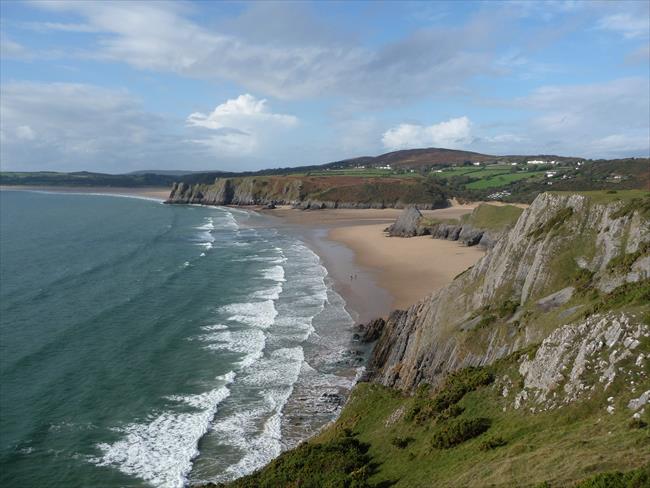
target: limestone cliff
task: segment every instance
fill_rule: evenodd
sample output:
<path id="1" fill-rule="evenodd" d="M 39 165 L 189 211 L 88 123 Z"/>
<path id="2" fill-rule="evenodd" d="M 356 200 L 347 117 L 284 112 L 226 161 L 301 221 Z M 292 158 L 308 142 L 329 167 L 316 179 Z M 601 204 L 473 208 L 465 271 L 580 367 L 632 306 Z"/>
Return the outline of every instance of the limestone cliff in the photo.
<path id="1" fill-rule="evenodd" d="M 621 290 L 631 293 L 636 285 L 646 299 L 650 274 L 650 206 L 647 199 L 601 203 L 586 195 L 545 193 L 537 197 L 530 207 L 524 211 L 511 229 L 501 237 L 479 262 L 441 290 L 403 311 L 396 311 L 386 320 L 369 364 L 369 375 L 378 383 L 410 391 L 422 382 L 437 384 L 444 373 L 467 366 L 488 364 L 512 352 L 542 341 L 557 328 L 581 320 L 603 307 L 611 307 L 626 297 Z"/>
<path id="2" fill-rule="evenodd" d="M 403 208 L 417 204 L 418 208 L 429 209 L 446 207 L 448 203 L 446 196 L 439 188 L 431 186 L 429 182 L 414 178 L 368 178 L 343 176 L 321 177 L 285 175 L 274 176 L 218 178 L 211 184 L 197 184 L 175 183 L 166 202 L 172 204 L 237 205 L 265 205 L 274 204 L 289 205 L 303 209 L 340 208 Z"/>

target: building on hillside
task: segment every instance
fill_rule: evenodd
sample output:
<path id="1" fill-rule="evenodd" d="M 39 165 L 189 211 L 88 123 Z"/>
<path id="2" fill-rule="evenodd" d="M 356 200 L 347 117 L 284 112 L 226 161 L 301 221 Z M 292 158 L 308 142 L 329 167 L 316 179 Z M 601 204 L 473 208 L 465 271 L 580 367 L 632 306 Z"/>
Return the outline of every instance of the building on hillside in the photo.
<path id="1" fill-rule="evenodd" d="M 527 164 L 534 165 L 554 165 L 558 164 L 558 162 L 554 160 L 549 161 L 541 160 L 531 160 L 527 161 Z"/>

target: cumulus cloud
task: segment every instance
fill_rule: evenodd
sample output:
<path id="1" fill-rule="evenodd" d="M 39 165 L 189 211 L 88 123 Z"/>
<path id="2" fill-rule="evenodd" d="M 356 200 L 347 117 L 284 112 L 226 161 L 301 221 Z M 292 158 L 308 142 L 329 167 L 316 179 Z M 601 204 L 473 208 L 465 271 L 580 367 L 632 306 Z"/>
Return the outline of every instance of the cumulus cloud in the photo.
<path id="1" fill-rule="evenodd" d="M 207 137 L 192 140 L 193 142 L 214 147 L 223 151 L 235 153 L 239 152 L 250 153 L 259 147 L 261 143 L 279 130 L 292 127 L 298 124 L 298 118 L 292 115 L 275 113 L 271 112 L 265 99 L 258 99 L 249 94 L 244 94 L 234 99 L 230 99 L 219 105 L 210 113 L 194 112 L 187 117 L 187 126 L 208 129 L 213 132 Z"/>
<path id="2" fill-rule="evenodd" d="M 412 124 L 401 124 L 386 131 L 382 137 L 382 142 L 385 148 L 392 150 L 425 147 L 464 148 L 471 140 L 471 123 L 468 117 L 463 116 L 427 126 Z"/>

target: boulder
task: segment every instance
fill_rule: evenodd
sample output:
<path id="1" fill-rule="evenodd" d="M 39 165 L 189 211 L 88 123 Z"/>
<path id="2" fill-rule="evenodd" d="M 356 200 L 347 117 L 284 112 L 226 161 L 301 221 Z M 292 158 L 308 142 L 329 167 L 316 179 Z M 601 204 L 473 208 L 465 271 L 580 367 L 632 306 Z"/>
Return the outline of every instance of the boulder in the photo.
<path id="1" fill-rule="evenodd" d="M 398 218 L 395 223 L 388 228 L 387 231 L 390 236 L 407 237 L 411 237 L 417 235 L 418 231 L 418 227 L 422 216 L 421 212 L 415 207 L 406 207 Z"/>

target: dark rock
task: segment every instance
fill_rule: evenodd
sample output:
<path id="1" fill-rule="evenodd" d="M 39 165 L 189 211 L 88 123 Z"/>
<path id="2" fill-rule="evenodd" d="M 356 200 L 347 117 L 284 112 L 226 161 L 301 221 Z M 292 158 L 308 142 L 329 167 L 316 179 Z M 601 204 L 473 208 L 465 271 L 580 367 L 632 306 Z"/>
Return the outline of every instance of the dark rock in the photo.
<path id="1" fill-rule="evenodd" d="M 366 324 L 360 324 L 358 327 L 360 331 L 358 335 L 361 342 L 366 343 L 372 342 L 378 339 L 385 325 L 385 320 L 382 318 L 377 318 Z"/>
<path id="2" fill-rule="evenodd" d="M 417 207 L 407 207 L 400 215 L 394 224 L 390 226 L 387 230 L 390 236 L 405 237 L 411 237 L 417 235 L 419 225 L 422 218 L 422 214 Z"/>

